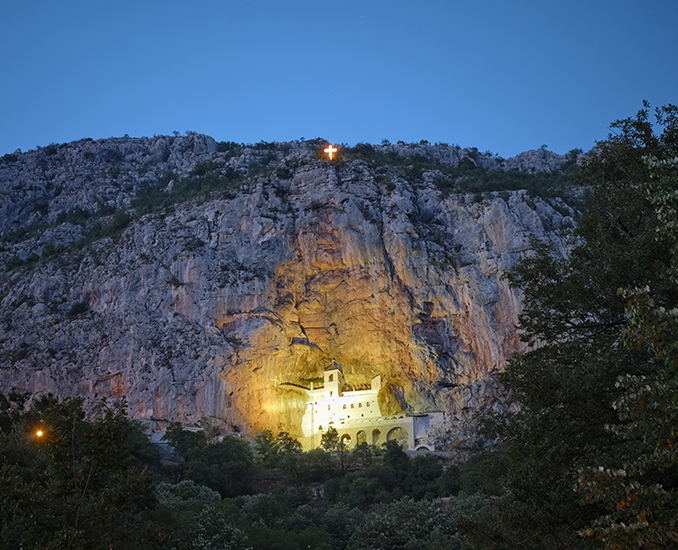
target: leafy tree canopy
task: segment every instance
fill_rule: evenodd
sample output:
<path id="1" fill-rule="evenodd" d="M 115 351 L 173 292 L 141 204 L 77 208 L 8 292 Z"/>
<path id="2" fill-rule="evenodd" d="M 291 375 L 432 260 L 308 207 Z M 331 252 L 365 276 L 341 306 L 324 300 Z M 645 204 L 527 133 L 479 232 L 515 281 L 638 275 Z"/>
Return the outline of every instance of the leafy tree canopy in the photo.
<path id="1" fill-rule="evenodd" d="M 546 248 L 521 263 L 509 278 L 525 295 L 525 309 L 519 321 L 523 339 L 533 345 L 532 350 L 514 358 L 500 379 L 518 406 L 509 415 L 490 414 L 486 420 L 487 433 L 501 438 L 510 463 L 504 479 L 510 494 L 490 512 L 502 527 L 496 539 L 483 541 L 484 547 L 567 548 L 588 546 L 593 540 L 579 535 L 596 535 L 611 548 L 668 545 L 676 534 L 676 461 L 671 452 L 658 459 L 659 449 L 670 450 L 675 433 L 675 397 L 668 397 L 674 383 L 675 341 L 670 312 L 678 303 L 678 287 L 675 275 L 676 217 L 675 201 L 678 122 L 674 105 L 657 109 L 653 125 L 647 104 L 635 117 L 613 122 L 613 134 L 584 159 L 583 180 L 592 187 L 588 206 L 574 235 L 575 245 L 568 257 L 559 257 Z M 661 314 L 666 323 L 657 331 L 651 316 Z M 634 519 L 631 530 L 623 518 Z M 573 491 L 578 481 L 583 491 Z"/>
<path id="2" fill-rule="evenodd" d="M 127 419 L 125 405 L 113 408 L 105 403 L 99 417 L 89 419 L 85 416 L 81 399 L 64 399 L 44 398 L 30 412 L 18 407 L 6 407 L 7 403 L 21 403 L 22 399 L 10 395 L 9 400 L 2 398 L 4 412 L 0 440 L 0 548 L 66 548 L 101 549 L 113 547 L 136 548 L 154 548 L 163 538 L 162 530 L 156 531 L 151 524 L 142 520 L 139 513 L 155 504 L 150 489 L 150 469 L 154 466 L 141 442 L 145 440 L 138 425 Z"/>
<path id="3" fill-rule="evenodd" d="M 252 476 L 254 472 L 254 458 L 248 442 L 233 436 L 219 436 L 217 429 L 203 421 L 201 430 L 186 430 L 179 422 L 174 422 L 169 425 L 163 438 L 181 454 L 185 462 L 183 477 L 210 488 L 218 492 L 224 497 L 232 497 L 246 494 L 252 491 Z"/>

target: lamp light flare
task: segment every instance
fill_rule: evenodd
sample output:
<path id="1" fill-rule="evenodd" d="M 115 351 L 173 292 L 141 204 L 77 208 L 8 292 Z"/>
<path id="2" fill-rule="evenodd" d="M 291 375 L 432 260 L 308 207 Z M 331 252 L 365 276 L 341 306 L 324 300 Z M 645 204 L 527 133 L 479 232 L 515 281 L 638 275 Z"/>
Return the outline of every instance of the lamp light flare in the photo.
<path id="1" fill-rule="evenodd" d="M 37 430 L 36 432 L 36 436 L 38 437 L 42 437 L 43 433 L 43 431 L 41 430 Z"/>
<path id="2" fill-rule="evenodd" d="M 333 147 L 334 146 L 330 144 L 328 147 L 329 148 L 324 149 L 324 152 L 328 153 L 329 159 L 330 160 L 332 160 L 333 156 L 333 153 L 337 152 L 338 150 L 337 148 Z"/>

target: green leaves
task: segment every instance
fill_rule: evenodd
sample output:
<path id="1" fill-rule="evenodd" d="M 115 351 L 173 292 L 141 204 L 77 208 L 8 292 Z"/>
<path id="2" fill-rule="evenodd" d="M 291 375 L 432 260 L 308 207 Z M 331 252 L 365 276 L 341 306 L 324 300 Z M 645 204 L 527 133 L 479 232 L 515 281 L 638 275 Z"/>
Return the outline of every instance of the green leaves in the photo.
<path id="1" fill-rule="evenodd" d="M 351 538 L 348 545 L 348 550 L 408 550 L 412 549 L 441 550 L 445 549 L 450 550 L 461 548 L 462 537 L 456 532 L 453 516 L 441 508 L 439 503 L 431 501 L 415 501 L 403 499 L 389 506 L 382 505 L 369 517 L 365 523 Z"/>
<path id="2" fill-rule="evenodd" d="M 678 157 L 675 106 L 660 110 L 667 127 L 661 136 L 655 135 L 647 107 L 634 117 L 613 123 L 616 133 L 585 158 L 582 177 L 591 187 L 588 206 L 575 233 L 575 245 L 568 257 L 556 257 L 550 249 L 538 248 L 534 256 L 523 261 L 510 276 L 512 284 L 525 292 L 525 307 L 519 323 L 523 339 L 535 347 L 513 359 L 500 379 L 516 404 L 509 415 L 490 414 L 486 419 L 487 434 L 501 437 L 510 459 L 505 480 L 510 493 L 502 501 L 502 536 L 506 541 L 519 539 L 518 528 L 529 541 L 524 546 L 539 548 L 548 540 L 555 546 L 567 541 L 578 547 L 588 542 L 577 534 L 596 535 L 615 549 L 644 540 L 655 545 L 665 539 L 636 537 L 644 528 L 661 529 L 668 509 L 675 518 L 676 456 L 663 454 L 664 442 L 673 439 L 676 423 L 674 374 L 666 367 L 674 363 L 676 334 L 666 313 L 678 304 L 678 289 L 670 250 L 675 241 L 668 224 L 662 228 L 659 211 L 671 211 L 668 189 L 677 189 L 667 158 Z M 624 541 L 621 534 L 634 532 Z M 660 202 L 658 187 L 665 192 Z"/>
<path id="3" fill-rule="evenodd" d="M 627 373 L 618 377 L 616 385 L 622 394 L 612 403 L 617 417 L 606 428 L 618 436 L 637 442 L 632 453 L 602 462 L 603 466 L 582 468 L 579 473 L 578 490 L 588 501 L 604 506 L 603 512 L 581 533 L 587 537 L 596 537 L 612 548 L 643 547 L 671 547 L 678 543 L 678 401 L 678 298 L 675 289 L 678 271 L 678 226 L 676 222 L 678 177 L 678 109 L 672 105 L 656 110 L 657 124 L 665 127 L 660 137 L 649 136 L 647 112 L 635 121 L 628 119 L 621 125 L 634 145 L 646 143 L 643 159 L 648 176 L 639 181 L 637 186 L 653 209 L 647 215 L 654 225 L 652 238 L 664 248 L 663 262 L 656 276 L 642 285 L 622 287 L 617 293 L 626 300 L 626 322 L 621 334 L 627 348 L 647 352 L 650 369 L 641 374 Z"/>
<path id="4" fill-rule="evenodd" d="M 339 439 L 339 435 L 337 430 L 331 425 L 326 432 L 322 434 L 321 439 L 321 447 L 325 450 L 329 452 L 333 452 L 337 450 L 342 443 Z"/>
<path id="5" fill-rule="evenodd" d="M 255 437 L 255 447 L 259 460 L 264 467 L 273 468 L 282 464 L 290 461 L 291 455 L 295 455 L 301 452 L 302 446 L 299 441 L 291 437 L 289 433 L 285 432 L 281 432 L 274 436 L 270 430 L 266 430 Z"/>
<path id="6" fill-rule="evenodd" d="M 250 447 L 247 442 L 232 436 L 218 437 L 218 430 L 213 429 L 205 422 L 201 430 L 188 430 L 183 428 L 180 423 L 174 422 L 169 425 L 163 438 L 179 452 L 184 459 L 185 463 L 183 475 L 186 479 L 205 486 L 218 492 L 224 497 L 233 497 L 251 492 L 251 479 L 254 469 L 254 461 Z"/>
<path id="7" fill-rule="evenodd" d="M 93 419 L 86 418 L 80 399 L 50 400 L 41 404 L 46 407 L 39 426 L 44 433 L 39 439 L 35 434 L 35 422 L 14 422 L 11 431 L 0 434 L 6 444 L 0 478 L 0 547 L 70 548 L 105 548 L 114 547 L 137 548 L 143 542 L 150 544 L 138 515 L 148 501 L 149 478 L 146 466 L 134 453 L 129 443 L 139 427 L 127 419 L 125 405 L 113 409 L 104 402 L 101 416 Z"/>

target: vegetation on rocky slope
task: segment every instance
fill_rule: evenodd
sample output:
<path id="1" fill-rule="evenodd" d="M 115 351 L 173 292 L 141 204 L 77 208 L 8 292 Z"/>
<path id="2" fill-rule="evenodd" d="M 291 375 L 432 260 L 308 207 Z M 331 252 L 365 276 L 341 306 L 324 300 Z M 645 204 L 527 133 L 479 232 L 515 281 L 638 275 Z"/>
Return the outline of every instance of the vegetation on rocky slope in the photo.
<path id="1" fill-rule="evenodd" d="M 116 239 L 129 224 L 146 214 L 171 211 L 176 206 L 191 200 L 219 197 L 229 198 L 262 175 L 269 174 L 280 180 L 291 179 L 296 169 L 322 157 L 326 142 L 321 139 L 284 143 L 239 144 L 232 142 L 215 142 L 206 136 L 191 134 L 184 136 L 145 138 L 116 138 L 95 141 L 86 139 L 71 143 L 54 144 L 28 152 L 4 155 L 0 160 L 0 187 L 5 193 L 3 208 L 5 215 L 0 225 L 0 258 L 8 270 L 21 266 L 32 267 L 42 258 L 65 256 L 101 239 Z M 576 207 L 578 194 L 572 192 L 581 150 L 562 156 L 542 150 L 510 163 L 494 156 L 443 144 L 394 146 L 359 144 L 341 147 L 336 164 L 361 159 L 387 190 L 392 190 L 397 177 L 416 183 L 433 183 L 443 195 L 472 193 L 474 201 L 484 200 L 493 192 L 523 189 L 538 197 L 560 197 Z"/>

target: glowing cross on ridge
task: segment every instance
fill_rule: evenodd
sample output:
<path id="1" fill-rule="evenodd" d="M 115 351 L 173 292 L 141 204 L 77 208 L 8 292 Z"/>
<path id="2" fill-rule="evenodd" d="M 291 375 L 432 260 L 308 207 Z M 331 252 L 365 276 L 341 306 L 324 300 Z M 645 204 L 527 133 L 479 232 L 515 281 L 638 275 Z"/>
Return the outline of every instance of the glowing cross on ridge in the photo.
<path id="1" fill-rule="evenodd" d="M 332 154 L 338 151 L 338 149 L 334 147 L 331 144 L 323 151 L 329 154 L 329 160 L 332 160 Z"/>

